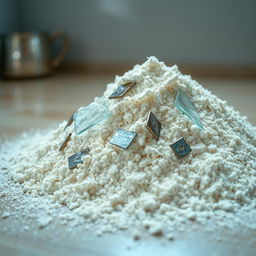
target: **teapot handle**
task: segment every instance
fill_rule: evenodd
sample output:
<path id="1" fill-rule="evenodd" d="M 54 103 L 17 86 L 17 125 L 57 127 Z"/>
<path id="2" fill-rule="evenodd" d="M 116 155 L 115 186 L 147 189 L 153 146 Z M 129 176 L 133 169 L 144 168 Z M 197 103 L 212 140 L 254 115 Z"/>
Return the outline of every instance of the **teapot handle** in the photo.
<path id="1" fill-rule="evenodd" d="M 60 65 L 68 51 L 69 45 L 69 38 L 66 33 L 62 32 L 56 32 L 51 35 L 50 36 L 50 41 L 51 43 L 57 39 L 62 39 L 63 43 L 62 47 L 58 55 L 54 57 L 51 63 L 52 67 L 55 69 Z"/>

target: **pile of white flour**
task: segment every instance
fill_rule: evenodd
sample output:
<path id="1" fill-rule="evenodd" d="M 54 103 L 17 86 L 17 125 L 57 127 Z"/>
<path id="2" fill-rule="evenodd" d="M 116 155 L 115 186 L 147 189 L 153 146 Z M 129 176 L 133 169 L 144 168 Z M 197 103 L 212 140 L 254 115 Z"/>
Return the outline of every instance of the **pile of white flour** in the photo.
<path id="1" fill-rule="evenodd" d="M 19 153 L 8 160 L 8 172 L 14 180 L 20 183 L 25 193 L 30 193 L 35 196 L 47 195 L 53 201 L 69 207 L 73 214 L 81 216 L 88 221 L 96 222 L 101 219 L 100 233 L 133 227 L 136 237 L 144 230 L 148 229 L 150 234 L 157 235 L 163 234 L 171 238 L 173 229 L 188 227 L 193 222 L 204 224 L 211 219 L 215 219 L 215 225 L 226 225 L 232 219 L 234 225 L 245 225 L 256 230 L 256 132 L 254 127 L 236 111 L 188 76 L 182 75 L 176 66 L 168 67 L 154 57 L 150 57 L 144 64 L 136 66 L 121 77 L 117 76 L 114 82 L 108 85 L 104 95 L 113 114 L 109 119 L 80 135 L 76 135 L 72 124 L 64 133 L 66 121 L 60 124 L 58 128 L 45 134 L 38 133 L 33 136 L 26 136 L 14 145 Z M 180 87 L 194 104 L 205 128 L 201 130 L 174 106 L 176 92 Z M 110 144 L 109 140 L 118 127 L 137 132 L 138 136 L 129 148 L 125 150 Z M 181 137 L 185 138 L 193 151 L 187 156 L 179 161 L 169 146 Z M 155 140 L 147 129 L 145 124 L 150 110 L 154 113 L 162 125 L 159 142 Z M 76 169 L 69 170 L 67 160 L 69 156 L 88 147 L 91 152 Z M 108 100 L 108 96 L 121 84 L 131 81 L 137 82 L 124 98 Z M 59 152 L 59 148 L 68 132 L 72 132 L 72 138 L 63 152 Z M 4 157 L 8 157 L 8 151 Z"/>

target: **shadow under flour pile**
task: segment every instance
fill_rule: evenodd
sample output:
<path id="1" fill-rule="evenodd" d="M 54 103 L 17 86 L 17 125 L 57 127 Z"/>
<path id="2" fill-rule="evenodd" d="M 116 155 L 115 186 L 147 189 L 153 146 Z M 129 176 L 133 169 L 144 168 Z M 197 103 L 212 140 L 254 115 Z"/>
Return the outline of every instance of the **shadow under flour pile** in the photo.
<path id="1" fill-rule="evenodd" d="M 254 127 L 236 111 L 188 76 L 182 75 L 176 66 L 168 67 L 154 57 L 150 57 L 145 63 L 136 66 L 121 77 L 117 76 L 113 83 L 108 84 L 104 96 L 105 103 L 110 112 L 105 119 L 79 134 L 76 133 L 74 123 L 65 128 L 67 122 L 62 122 L 57 129 L 21 140 L 19 147 L 23 149 L 9 161 L 8 171 L 16 181 L 20 182 L 25 192 L 38 196 L 47 195 L 53 201 L 67 206 L 76 215 L 82 216 L 89 221 L 101 220 L 102 224 L 98 232 L 105 232 L 132 227 L 145 228 L 152 234 L 168 234 L 174 229 L 183 227 L 193 221 L 203 224 L 213 217 L 216 225 L 221 224 L 231 217 L 234 223 L 243 222 L 256 230 L 256 132 Z M 195 107 L 202 127 L 177 108 L 175 102 L 179 89 L 187 96 Z M 118 129 L 134 132 L 134 138 L 125 149 L 110 142 Z M 153 136 L 147 126 L 148 117 L 151 111 L 161 125 L 159 139 Z M 190 149 L 184 156 L 179 158 L 171 146 L 181 138 L 184 139 Z M 123 97 L 108 99 L 118 87 L 136 80 L 136 83 Z M 87 153 L 80 155 L 79 162 L 70 169 L 68 165 L 68 157 L 83 151 Z M 61 151 L 58 149 L 70 132 L 69 140 Z M 247 217 L 243 219 L 237 214 L 245 209 Z M 96 98 L 95 103 L 100 100 Z"/>

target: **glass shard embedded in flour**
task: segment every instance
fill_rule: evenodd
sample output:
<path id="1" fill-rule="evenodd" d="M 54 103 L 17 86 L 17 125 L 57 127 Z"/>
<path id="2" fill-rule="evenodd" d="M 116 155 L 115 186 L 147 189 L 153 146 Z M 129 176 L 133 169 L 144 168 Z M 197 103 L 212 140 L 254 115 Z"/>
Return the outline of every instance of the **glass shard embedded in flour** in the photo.
<path id="1" fill-rule="evenodd" d="M 112 144 L 122 148 L 127 149 L 133 141 L 137 135 L 137 133 L 135 132 L 133 132 L 122 129 L 119 128 L 112 137 L 109 142 Z"/>
<path id="2" fill-rule="evenodd" d="M 171 144 L 171 148 L 175 154 L 178 159 L 182 158 L 189 154 L 191 152 L 191 148 L 190 147 L 184 138 L 180 138 L 180 139 L 175 142 L 176 143 Z"/>
<path id="3" fill-rule="evenodd" d="M 146 126 L 147 128 L 156 140 L 160 140 L 159 139 L 161 128 L 161 124 L 156 117 L 151 111 L 148 117 Z"/>
<path id="4" fill-rule="evenodd" d="M 80 134 L 97 124 L 111 116 L 111 113 L 107 105 L 106 101 L 104 97 L 99 97 L 95 99 L 95 101 L 90 104 L 79 109 L 78 111 L 74 113 L 74 117 L 75 127 L 76 134 Z"/>
<path id="5" fill-rule="evenodd" d="M 203 131 L 204 127 L 202 123 L 196 110 L 194 105 L 185 93 L 185 92 L 180 89 L 179 89 L 176 95 L 175 101 L 175 105 L 181 112 L 189 117 L 192 121 L 195 124 L 201 129 L 202 129 Z"/>
<path id="6" fill-rule="evenodd" d="M 132 81 L 134 82 L 129 82 L 125 84 L 120 85 L 109 97 L 109 99 L 121 98 L 122 97 L 136 84 L 136 81 Z"/>
<path id="7" fill-rule="evenodd" d="M 69 169 L 71 170 L 77 167 L 78 164 L 83 163 L 82 157 L 89 154 L 89 150 L 87 147 L 87 149 L 80 151 L 82 152 L 76 153 L 74 154 L 69 157 L 68 156 L 68 161 Z"/>
<path id="8" fill-rule="evenodd" d="M 59 149 L 59 151 L 61 151 L 66 147 L 68 143 L 71 139 L 71 137 L 72 133 L 69 133 L 66 137 L 64 141 L 62 143 Z"/>
<path id="9" fill-rule="evenodd" d="M 67 122 L 66 126 L 65 126 L 64 130 L 65 132 L 66 128 L 72 124 L 74 120 L 74 111 Z"/>

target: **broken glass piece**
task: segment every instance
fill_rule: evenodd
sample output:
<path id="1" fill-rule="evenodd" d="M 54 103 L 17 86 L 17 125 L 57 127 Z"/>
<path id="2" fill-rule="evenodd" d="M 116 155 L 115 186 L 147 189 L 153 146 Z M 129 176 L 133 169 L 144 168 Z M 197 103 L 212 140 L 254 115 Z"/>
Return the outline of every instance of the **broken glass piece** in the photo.
<path id="1" fill-rule="evenodd" d="M 79 165 L 77 164 L 83 163 L 82 157 L 89 154 L 89 150 L 87 147 L 87 149 L 80 151 L 82 152 L 76 153 L 74 154 L 69 157 L 68 156 L 68 161 L 69 169 L 71 170 L 77 167 Z"/>
<path id="2" fill-rule="evenodd" d="M 147 128 L 156 140 L 160 140 L 159 139 L 161 128 L 161 124 L 156 117 L 151 111 L 148 117 L 146 126 Z"/>
<path id="3" fill-rule="evenodd" d="M 109 99 L 114 99 L 123 97 L 136 83 L 136 81 L 132 81 L 134 82 L 129 82 L 125 84 L 120 85 L 109 97 Z"/>
<path id="4" fill-rule="evenodd" d="M 76 112 L 74 114 L 74 118 L 76 134 L 80 134 L 97 124 L 110 117 L 111 113 L 108 107 L 104 97 L 99 97 L 95 99 L 95 101 L 88 105 L 81 108 Z"/>
<path id="5" fill-rule="evenodd" d="M 109 142 L 112 144 L 122 148 L 127 149 L 133 141 L 137 135 L 137 133 L 135 132 L 133 132 L 122 129 L 119 128 L 112 137 Z"/>
<path id="6" fill-rule="evenodd" d="M 66 137 L 64 141 L 62 143 L 59 149 L 59 151 L 61 151 L 66 147 L 68 143 L 71 139 L 71 137 L 72 133 L 69 133 Z"/>
<path id="7" fill-rule="evenodd" d="M 170 145 L 173 151 L 178 159 L 182 158 L 189 154 L 191 152 L 191 148 L 190 147 L 184 138 L 181 138 L 174 143 Z"/>
<path id="8" fill-rule="evenodd" d="M 65 132 L 66 128 L 72 124 L 74 119 L 74 112 L 73 112 L 68 121 L 64 129 Z"/>
<path id="9" fill-rule="evenodd" d="M 189 117 L 192 121 L 195 124 L 201 129 L 202 129 L 203 131 L 204 127 L 201 121 L 193 103 L 190 100 L 185 93 L 185 92 L 180 89 L 179 89 L 176 95 L 175 101 L 175 105 L 181 112 Z"/>

